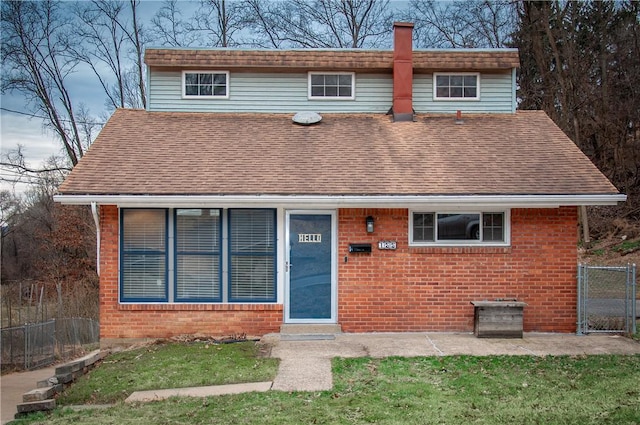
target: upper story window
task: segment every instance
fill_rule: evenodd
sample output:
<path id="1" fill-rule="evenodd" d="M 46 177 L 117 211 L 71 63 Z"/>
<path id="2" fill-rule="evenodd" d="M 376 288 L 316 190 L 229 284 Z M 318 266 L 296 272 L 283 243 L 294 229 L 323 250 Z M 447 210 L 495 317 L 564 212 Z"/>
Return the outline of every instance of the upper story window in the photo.
<path id="1" fill-rule="evenodd" d="M 309 72 L 308 95 L 309 99 L 336 99 L 351 100 L 355 99 L 355 73 L 325 73 Z"/>
<path id="2" fill-rule="evenodd" d="M 225 71 L 183 71 L 182 75 L 183 83 L 183 97 L 188 98 L 229 98 L 229 72 Z"/>
<path id="3" fill-rule="evenodd" d="M 434 100 L 480 100 L 480 73 L 434 73 Z"/>
<path id="4" fill-rule="evenodd" d="M 471 212 L 457 212 L 413 211 L 410 216 L 410 244 L 418 246 L 445 245 L 509 245 L 509 211 Z"/>

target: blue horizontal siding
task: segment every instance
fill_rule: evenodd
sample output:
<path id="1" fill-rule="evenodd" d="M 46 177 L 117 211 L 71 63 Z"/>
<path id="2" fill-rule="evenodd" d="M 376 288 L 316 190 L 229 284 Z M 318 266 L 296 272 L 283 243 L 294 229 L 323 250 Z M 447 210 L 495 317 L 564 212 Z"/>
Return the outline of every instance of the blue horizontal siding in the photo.
<path id="1" fill-rule="evenodd" d="M 161 72 L 152 70 L 150 80 L 149 111 L 218 112 L 287 112 L 310 111 L 329 113 L 334 112 L 365 112 L 378 113 L 387 112 L 391 105 L 392 95 L 392 75 L 372 74 L 356 74 L 356 100 L 308 100 L 307 73 L 286 74 L 268 73 L 263 74 L 231 72 L 229 83 L 229 99 L 181 99 L 181 72 Z"/>
<path id="2" fill-rule="evenodd" d="M 504 73 L 480 74 L 480 100 L 464 100 L 460 101 L 438 100 L 433 100 L 433 74 L 422 74 L 414 75 L 413 94 L 413 106 L 415 111 L 419 113 L 454 113 L 458 110 L 468 113 L 513 113 L 513 106 L 512 75 L 510 70 Z"/>
<path id="3" fill-rule="evenodd" d="M 323 113 L 386 113 L 392 106 L 393 82 L 391 74 L 356 74 L 356 100 L 308 100 L 307 73 L 253 73 L 231 72 L 230 77 L 229 99 L 182 99 L 181 94 L 182 75 L 180 71 L 164 71 L 152 70 L 150 74 L 149 104 L 148 109 L 152 111 L 205 112 L 226 112 L 293 113 L 301 111 L 311 111 Z M 433 74 L 414 74 L 413 91 L 413 107 L 417 113 L 454 113 L 458 110 L 468 113 L 512 113 L 514 105 L 511 70 L 502 73 L 482 74 L 480 85 L 480 101 L 433 101 Z"/>

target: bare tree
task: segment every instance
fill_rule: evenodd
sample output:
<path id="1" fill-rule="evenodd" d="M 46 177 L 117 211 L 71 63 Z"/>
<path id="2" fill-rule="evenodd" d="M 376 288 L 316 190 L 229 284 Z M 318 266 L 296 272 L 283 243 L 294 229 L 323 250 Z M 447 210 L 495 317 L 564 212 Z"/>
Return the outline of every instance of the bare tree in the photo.
<path id="1" fill-rule="evenodd" d="M 144 108 L 146 107 L 146 88 L 144 58 L 144 48 L 145 40 L 143 36 L 143 29 L 138 17 L 138 8 L 141 0 L 129 0 L 129 3 L 131 11 L 131 20 L 130 31 L 127 32 L 135 53 L 134 67 L 136 76 L 135 80 L 138 90 L 139 97 L 135 98 L 137 100 L 141 103 L 137 105 L 132 102 L 132 106 L 136 107 L 139 105 Z"/>
<path id="2" fill-rule="evenodd" d="M 551 2 L 536 2 L 522 1 L 518 3 L 518 29 L 514 34 L 514 43 L 520 49 L 521 67 L 519 74 L 520 109 L 543 109 L 552 118 L 612 181 L 621 190 L 628 195 L 628 201 L 617 214 L 621 218 L 640 220 L 640 69 L 640 2 L 591 1 L 581 2 L 556 0 Z M 610 217 L 602 216 L 601 222 L 611 222 Z"/>
<path id="3" fill-rule="evenodd" d="M 4 182 L 14 186 L 19 183 L 27 184 L 33 186 L 38 185 L 51 178 L 53 173 L 57 173 L 60 183 L 65 175 L 71 170 L 67 160 L 55 156 L 48 159 L 45 165 L 37 168 L 28 166 L 23 151 L 23 146 L 19 144 L 16 148 L 7 150 L 0 159 L 0 166 L 3 172 L 0 176 L 0 182 Z"/>
<path id="4" fill-rule="evenodd" d="M 67 156 L 73 166 L 83 155 L 86 147 L 83 142 L 75 105 L 68 88 L 70 76 L 74 73 L 79 61 L 70 55 L 71 51 L 77 49 L 78 40 L 71 36 L 72 24 L 63 14 L 61 2 L 46 1 L 1 1 L 1 29 L 2 35 L 1 48 L 3 64 L 3 73 L 1 79 L 2 92 L 15 91 L 23 94 L 36 113 L 45 117 L 45 125 L 59 136 Z"/>
<path id="5" fill-rule="evenodd" d="M 280 2 L 272 2 L 261 0 L 248 0 L 244 3 L 251 14 L 250 27 L 258 37 L 254 44 L 264 47 L 283 48 L 375 48 L 390 45 L 393 16 L 388 0 L 316 0 L 312 1 L 300 0 L 288 0 Z"/>
<path id="6" fill-rule="evenodd" d="M 152 33 L 162 46 L 181 47 L 235 47 L 245 45 L 243 38 L 247 34 L 241 34 L 246 27 L 248 10 L 244 0 L 200 0 L 197 9 L 192 15 L 190 19 L 185 19 L 183 10 L 178 0 L 165 0 L 160 8 L 152 19 Z"/>
<path id="7" fill-rule="evenodd" d="M 0 190 L 0 230 L 3 237 L 5 233 L 4 229 L 6 225 L 22 212 L 24 204 L 22 198 L 18 196 L 14 193 L 8 190 Z"/>
<path id="8" fill-rule="evenodd" d="M 131 0 L 127 3 L 116 0 L 94 0 L 90 2 L 76 4 L 75 12 L 81 24 L 76 29 L 78 37 L 83 41 L 74 51 L 78 60 L 88 65 L 94 73 L 108 98 L 107 103 L 110 109 L 129 107 L 144 107 L 146 103 L 143 58 L 143 39 L 137 11 L 139 4 L 139 0 Z M 108 69 L 107 73 L 102 71 L 103 65 Z"/>
<path id="9" fill-rule="evenodd" d="M 156 42 L 163 46 L 172 47 L 190 47 L 198 44 L 198 35 L 191 31 L 191 24 L 184 16 L 183 10 L 179 7 L 178 0 L 164 0 L 162 5 L 153 17 L 151 21 L 151 32 Z"/>
<path id="10" fill-rule="evenodd" d="M 204 41 L 204 46 L 223 47 L 229 47 L 238 46 L 243 44 L 236 36 L 245 26 L 244 4 L 240 1 L 226 0 L 200 0 L 200 7 L 194 16 L 194 25 L 191 27 L 193 31 L 200 34 L 200 40 Z"/>
<path id="11" fill-rule="evenodd" d="M 505 47 L 509 43 L 511 34 L 514 30 L 516 17 L 514 1 L 508 0 L 470 0 L 450 2 L 443 2 L 431 0 L 412 0 L 409 8 L 404 14 L 404 19 L 415 22 L 416 33 L 415 37 L 417 46 L 425 48 L 496 48 Z"/>
<path id="12" fill-rule="evenodd" d="M 96 267 L 95 262 L 95 234 L 90 210 L 85 206 L 66 206 L 55 203 L 52 198 L 62 178 L 55 159 L 45 165 L 53 171 L 41 174 L 38 183 L 27 191 L 24 197 L 18 198 L 6 192 L 0 193 L 1 206 L 3 211 L 11 209 L 12 214 L 3 216 L 1 239 L 2 248 L 0 252 L 2 264 L 1 276 L 4 283 L 11 284 L 14 302 L 24 294 L 19 289 L 41 288 L 45 301 L 44 306 L 60 301 L 57 311 L 57 317 L 81 316 L 97 318 L 98 303 Z M 43 313 L 25 320 L 41 320 L 50 316 Z M 11 307 L 9 299 L 3 299 L 7 308 Z"/>
<path id="13" fill-rule="evenodd" d="M 53 195 L 56 189 L 66 174 L 61 169 L 61 165 L 58 158 L 50 158 L 45 165 L 46 170 L 37 170 L 37 174 L 31 176 L 32 184 L 21 199 L 14 212 L 6 217 L 4 221 L 5 229 L 2 233 L 2 265 L 3 279 L 14 280 L 21 278 L 32 279 L 39 273 L 38 268 L 33 266 L 39 257 L 38 252 L 45 248 L 38 245 L 35 233 L 41 230 L 48 231 L 54 226 L 50 217 L 53 209 Z"/>

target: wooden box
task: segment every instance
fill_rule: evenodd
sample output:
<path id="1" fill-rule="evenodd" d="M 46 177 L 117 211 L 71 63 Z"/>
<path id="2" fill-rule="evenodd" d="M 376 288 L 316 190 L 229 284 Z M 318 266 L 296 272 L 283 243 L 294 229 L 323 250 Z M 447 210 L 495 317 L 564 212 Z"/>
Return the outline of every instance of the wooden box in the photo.
<path id="1" fill-rule="evenodd" d="M 476 337 L 483 338 L 523 338 L 523 310 L 527 303 L 512 301 L 472 301 L 474 308 L 474 333 Z"/>

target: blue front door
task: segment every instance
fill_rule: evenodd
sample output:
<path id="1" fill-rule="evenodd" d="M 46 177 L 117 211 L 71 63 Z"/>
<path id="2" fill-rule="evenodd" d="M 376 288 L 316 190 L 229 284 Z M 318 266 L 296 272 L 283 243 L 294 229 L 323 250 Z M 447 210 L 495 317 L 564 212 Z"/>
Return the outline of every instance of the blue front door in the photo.
<path id="1" fill-rule="evenodd" d="M 332 228 L 333 218 L 331 214 L 305 214 L 289 214 L 289 254 L 288 317 L 289 321 L 330 321 L 334 319 L 332 273 L 333 267 L 332 259 L 333 235 Z"/>

